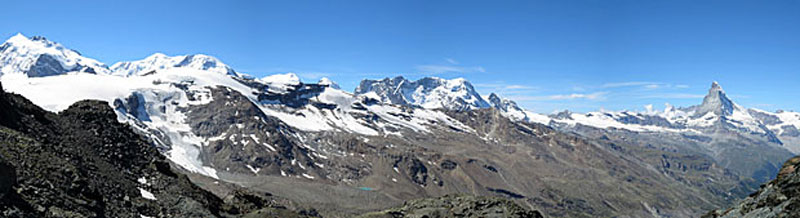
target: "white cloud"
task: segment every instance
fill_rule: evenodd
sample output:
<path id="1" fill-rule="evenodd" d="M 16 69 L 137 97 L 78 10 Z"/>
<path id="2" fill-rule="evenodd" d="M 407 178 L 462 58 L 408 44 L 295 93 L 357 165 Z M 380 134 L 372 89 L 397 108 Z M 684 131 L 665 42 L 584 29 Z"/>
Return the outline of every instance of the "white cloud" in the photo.
<path id="1" fill-rule="evenodd" d="M 477 83 L 472 85 L 477 88 L 479 92 L 483 95 L 487 95 L 487 97 L 489 93 L 495 93 L 503 96 L 514 95 L 526 95 L 529 93 L 539 90 L 539 88 L 534 86 L 523 85 L 515 84 L 508 84 L 504 82 L 497 82 L 495 83 Z"/>
<path id="2" fill-rule="evenodd" d="M 529 89 L 533 89 L 533 87 L 521 85 L 509 85 L 502 88 L 509 90 L 514 90 Z"/>
<path id="3" fill-rule="evenodd" d="M 445 58 L 445 62 L 446 61 L 451 64 L 456 65 L 460 63 L 454 59 L 450 58 Z"/>
<path id="4" fill-rule="evenodd" d="M 649 85 L 644 85 L 644 88 L 649 89 L 657 89 L 661 87 L 660 85 L 656 84 L 647 84 Z"/>
<path id="5" fill-rule="evenodd" d="M 680 85 L 675 85 L 675 88 L 683 89 L 688 88 L 690 87 L 688 85 L 678 84 Z"/>
<path id="6" fill-rule="evenodd" d="M 662 93 L 660 94 L 655 94 L 639 96 L 638 98 L 643 99 L 653 98 L 670 99 L 692 99 L 701 98 L 705 97 L 705 95 L 699 94 L 676 93 Z"/>
<path id="7" fill-rule="evenodd" d="M 679 85 L 675 85 L 668 83 L 656 82 L 632 81 L 630 82 L 626 82 L 606 83 L 601 85 L 600 87 L 605 89 L 612 88 L 640 87 L 644 89 L 650 90 L 661 89 L 672 89 L 670 88 L 679 89 L 684 89 L 690 86 L 681 84 Z"/>

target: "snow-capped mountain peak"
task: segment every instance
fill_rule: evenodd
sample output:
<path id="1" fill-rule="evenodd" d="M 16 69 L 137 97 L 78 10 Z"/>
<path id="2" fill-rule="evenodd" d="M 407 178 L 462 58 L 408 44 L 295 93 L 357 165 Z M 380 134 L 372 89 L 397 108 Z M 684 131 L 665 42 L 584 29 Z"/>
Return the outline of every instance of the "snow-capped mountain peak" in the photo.
<path id="1" fill-rule="evenodd" d="M 28 38 L 19 33 L 10 38 L 0 46 L 0 74 L 4 75 L 13 74 L 21 74 L 31 77 L 40 77 L 64 74 L 68 72 L 82 72 L 103 74 L 107 74 L 110 72 L 105 64 L 93 59 L 84 57 L 77 51 L 67 48 L 58 43 L 50 41 L 43 37 L 39 36 Z"/>
<path id="2" fill-rule="evenodd" d="M 491 93 L 488 98 L 489 102 L 492 106 L 493 107 L 502 111 L 522 111 L 522 109 L 517 106 L 516 102 L 513 101 L 508 99 L 503 98 L 494 93 Z"/>
<path id="3" fill-rule="evenodd" d="M 509 99 L 503 98 L 494 93 L 491 93 L 488 98 L 490 104 L 501 113 L 507 117 L 513 120 L 518 121 L 531 121 L 535 122 L 546 123 L 550 121 L 543 115 L 539 115 L 532 112 L 527 111 L 517 105 L 517 103 Z M 533 119 L 534 117 L 541 118 L 546 118 L 544 119 Z"/>
<path id="4" fill-rule="evenodd" d="M 155 70 L 160 70 L 172 68 L 187 68 L 214 72 L 227 75 L 236 76 L 237 74 L 232 68 L 222 62 L 218 59 L 214 57 L 202 54 L 183 55 L 175 56 L 169 56 L 162 53 L 156 53 L 141 60 L 135 61 L 119 62 L 115 64 L 110 68 L 113 72 L 114 75 L 124 76 L 143 75 Z"/>
<path id="5" fill-rule="evenodd" d="M 718 116 L 729 116 L 733 114 L 735 108 L 735 104 L 727 97 L 724 91 L 720 85 L 716 81 L 712 83 L 707 95 L 704 98 L 703 103 L 697 108 L 693 117 L 700 117 L 704 116 L 708 113 L 712 113 Z"/>
<path id="6" fill-rule="evenodd" d="M 182 61 L 175 65 L 175 67 L 187 67 L 200 70 L 211 71 L 222 73 L 234 76 L 236 75 L 235 71 L 230 67 L 221 62 L 220 60 L 214 57 L 202 54 L 186 55 Z"/>
<path id="7" fill-rule="evenodd" d="M 263 82 L 269 84 L 274 84 L 295 85 L 299 85 L 301 82 L 298 76 L 294 73 L 287 73 L 283 74 L 276 74 L 267 76 L 260 79 Z"/>
<path id="8" fill-rule="evenodd" d="M 288 93 L 294 90 L 302 84 L 298 76 L 294 73 L 286 73 L 284 74 L 276 74 L 264 77 L 257 80 L 260 82 L 266 84 L 269 92 L 276 93 Z"/>
<path id="9" fill-rule="evenodd" d="M 335 82 L 326 77 L 322 77 L 318 82 L 319 85 L 325 85 L 331 88 L 338 89 L 340 89 L 340 86 Z"/>
<path id="10" fill-rule="evenodd" d="M 448 80 L 435 77 L 426 77 L 415 81 L 411 81 L 399 76 L 394 78 L 387 78 L 380 80 L 362 80 L 361 84 L 355 89 L 355 94 L 365 94 L 373 92 L 379 97 L 382 102 L 403 105 L 412 105 L 430 109 L 442 108 L 452 110 L 460 110 L 458 111 L 491 107 L 491 105 L 482 98 L 468 81 L 462 78 Z"/>

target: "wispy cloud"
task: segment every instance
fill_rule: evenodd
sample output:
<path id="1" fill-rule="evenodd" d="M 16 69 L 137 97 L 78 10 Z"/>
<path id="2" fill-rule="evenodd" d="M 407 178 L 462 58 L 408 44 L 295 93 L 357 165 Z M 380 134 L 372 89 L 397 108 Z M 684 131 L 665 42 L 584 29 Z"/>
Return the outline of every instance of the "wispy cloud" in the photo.
<path id="1" fill-rule="evenodd" d="M 524 85 L 514 84 L 509 84 L 502 82 L 499 82 L 495 83 L 478 83 L 472 84 L 476 87 L 481 88 L 495 89 L 514 90 L 535 89 L 537 89 L 537 87 Z"/>
<path id="2" fill-rule="evenodd" d="M 416 67 L 417 70 L 422 71 L 428 73 L 438 74 L 445 73 L 466 73 L 483 72 L 487 72 L 484 68 L 479 66 L 473 67 L 450 66 L 448 65 L 421 65 Z"/>
<path id="3" fill-rule="evenodd" d="M 449 63 L 450 64 L 454 65 L 458 65 L 460 63 L 454 59 L 450 58 L 445 58 L 445 61 Z"/>
<path id="4" fill-rule="evenodd" d="M 647 89 L 657 89 L 661 87 L 661 85 L 655 84 L 650 84 L 642 86 Z"/>
<path id="5" fill-rule="evenodd" d="M 534 96 L 510 96 L 509 98 L 513 99 L 517 101 L 551 101 L 574 100 L 582 99 L 589 100 L 606 100 L 606 95 L 610 92 L 595 92 L 587 94 L 583 93 L 561 94 L 556 95 Z"/>
<path id="6" fill-rule="evenodd" d="M 493 83 L 477 83 L 472 85 L 477 88 L 480 93 L 487 95 L 490 93 L 494 93 L 505 96 L 508 95 L 519 95 L 528 94 L 535 91 L 537 91 L 541 88 L 533 86 L 516 84 L 510 84 L 503 82 L 497 82 Z"/>
<path id="7" fill-rule="evenodd" d="M 699 94 L 677 93 L 661 93 L 659 94 L 652 94 L 639 96 L 636 98 L 645 99 L 653 98 L 664 99 L 694 99 L 701 98 L 705 97 L 705 95 Z"/>
<path id="8" fill-rule="evenodd" d="M 606 83 L 601 85 L 600 88 L 609 89 L 616 88 L 638 87 L 649 90 L 662 89 L 671 89 L 669 88 L 682 89 L 689 88 L 689 86 L 681 84 L 677 85 L 661 82 L 656 82 L 634 81 L 624 82 Z"/>
<path id="9" fill-rule="evenodd" d="M 652 85 L 656 85 L 659 83 L 651 82 L 645 82 L 636 81 L 632 82 L 622 82 L 610 83 L 606 83 L 601 86 L 603 88 L 616 88 L 623 87 L 642 86 Z"/>
<path id="10" fill-rule="evenodd" d="M 507 85 L 509 86 L 505 86 L 504 89 L 513 90 L 531 89 L 533 88 L 533 87 L 521 85 Z"/>

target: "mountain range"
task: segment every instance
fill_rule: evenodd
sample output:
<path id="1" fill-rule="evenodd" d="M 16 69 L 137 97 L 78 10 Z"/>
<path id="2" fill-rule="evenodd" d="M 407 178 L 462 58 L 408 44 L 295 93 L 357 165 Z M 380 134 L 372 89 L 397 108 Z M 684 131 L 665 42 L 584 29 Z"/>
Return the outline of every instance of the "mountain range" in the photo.
<path id="1" fill-rule="evenodd" d="M 552 217 L 674 217 L 697 216 L 713 209 L 731 205 L 774 177 L 785 161 L 800 151 L 800 113 L 784 111 L 770 112 L 738 105 L 726 95 L 720 84 L 713 82 L 701 105 L 685 107 L 669 107 L 663 111 L 633 112 L 628 111 L 576 113 L 566 111 L 549 115 L 533 113 L 494 93 L 484 97 L 466 80 L 428 77 L 413 81 L 400 77 L 362 81 L 352 93 L 344 90 L 326 77 L 315 83 L 305 83 L 292 73 L 256 78 L 236 71 L 216 58 L 202 54 L 175 56 L 155 54 L 141 60 L 107 65 L 44 38 L 17 35 L 0 45 L 0 78 L 6 91 L 20 94 L 45 110 L 61 114 L 75 103 L 87 99 L 101 100 L 113 109 L 114 118 L 141 136 L 180 171 L 188 174 L 194 184 L 205 189 L 227 189 L 214 184 L 229 183 L 253 192 L 268 192 L 299 204 L 312 206 L 326 217 L 346 217 L 397 206 L 408 200 L 459 193 L 503 197 Z"/>

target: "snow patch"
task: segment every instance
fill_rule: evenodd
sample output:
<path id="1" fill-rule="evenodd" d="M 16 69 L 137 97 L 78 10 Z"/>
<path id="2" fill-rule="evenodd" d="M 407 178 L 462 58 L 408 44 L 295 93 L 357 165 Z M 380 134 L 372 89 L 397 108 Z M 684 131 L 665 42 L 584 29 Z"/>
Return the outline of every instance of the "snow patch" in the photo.
<path id="1" fill-rule="evenodd" d="M 157 200 L 155 196 L 150 192 L 149 191 L 142 188 L 138 188 L 142 197 L 146 199 L 153 200 Z"/>

